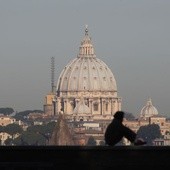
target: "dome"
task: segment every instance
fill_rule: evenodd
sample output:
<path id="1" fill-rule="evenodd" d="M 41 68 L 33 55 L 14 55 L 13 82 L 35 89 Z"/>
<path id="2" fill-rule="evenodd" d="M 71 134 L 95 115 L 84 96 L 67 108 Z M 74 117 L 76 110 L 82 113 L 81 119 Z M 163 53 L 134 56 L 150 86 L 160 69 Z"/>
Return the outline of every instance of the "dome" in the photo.
<path id="1" fill-rule="evenodd" d="M 114 76 L 112 72 L 106 64 L 101 60 L 96 57 L 92 43 L 91 39 L 88 34 L 88 30 L 86 26 L 85 32 L 85 36 L 82 41 L 79 48 L 79 53 L 77 57 L 70 61 L 65 67 L 61 73 L 58 80 L 57 87 L 57 91 L 60 92 L 67 92 L 88 91 L 100 91 L 104 92 L 106 91 L 113 92 L 117 92 L 117 87 L 116 82 Z"/>
<path id="2" fill-rule="evenodd" d="M 148 118 L 152 116 L 158 115 L 158 111 L 157 110 L 153 105 L 151 100 L 150 98 L 147 102 L 147 103 L 142 109 L 140 115 L 141 118 Z"/>
<path id="3" fill-rule="evenodd" d="M 111 120 L 113 117 L 113 115 L 116 111 L 121 110 L 122 99 L 118 96 L 116 81 L 112 72 L 106 63 L 96 57 L 90 36 L 89 35 L 87 26 L 85 30 L 85 35 L 82 40 L 80 44 L 79 51 L 78 55 L 69 62 L 64 68 L 60 74 L 57 82 L 56 89 L 53 93 L 55 94 L 55 100 L 51 105 L 47 104 L 44 107 L 46 111 L 50 114 L 54 109 L 54 114 L 57 114 L 63 111 L 69 121 L 78 121 L 107 120 Z M 82 98 L 83 96 L 83 102 Z M 54 103 L 54 106 L 52 105 Z"/>

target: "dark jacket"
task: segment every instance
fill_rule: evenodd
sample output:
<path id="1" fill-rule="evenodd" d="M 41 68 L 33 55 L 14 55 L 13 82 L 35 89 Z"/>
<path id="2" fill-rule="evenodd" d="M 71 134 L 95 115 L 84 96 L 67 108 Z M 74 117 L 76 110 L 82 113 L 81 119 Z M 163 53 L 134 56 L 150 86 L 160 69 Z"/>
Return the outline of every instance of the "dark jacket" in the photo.
<path id="1" fill-rule="evenodd" d="M 132 142 L 134 142 L 136 137 L 136 133 L 132 131 L 132 130 L 127 127 L 123 125 L 122 120 L 121 120 L 114 118 L 111 123 L 110 123 L 106 129 L 105 134 L 105 143 L 108 145 L 112 145 L 112 146 L 116 144 L 121 141 L 123 137 L 124 137 L 131 141 Z"/>

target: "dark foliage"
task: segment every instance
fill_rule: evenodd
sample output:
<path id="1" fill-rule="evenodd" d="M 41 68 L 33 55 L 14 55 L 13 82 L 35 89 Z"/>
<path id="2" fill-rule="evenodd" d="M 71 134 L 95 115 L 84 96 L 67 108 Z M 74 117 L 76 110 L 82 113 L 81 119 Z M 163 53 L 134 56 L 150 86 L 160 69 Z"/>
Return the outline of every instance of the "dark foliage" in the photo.
<path id="1" fill-rule="evenodd" d="M 139 138 L 140 137 L 143 138 L 147 143 L 147 145 L 153 145 L 153 140 L 157 138 L 161 138 L 162 137 L 159 125 L 155 124 L 149 124 L 151 125 L 141 126 L 138 131 L 137 133 Z"/>
<path id="2" fill-rule="evenodd" d="M 96 142 L 93 136 L 90 136 L 87 143 L 88 146 L 96 146 Z"/>
<path id="3" fill-rule="evenodd" d="M 16 113 L 15 117 L 14 115 L 13 117 L 17 120 L 23 120 L 31 113 L 45 113 L 41 110 L 27 110 L 25 111 L 24 111 Z"/>
<path id="4" fill-rule="evenodd" d="M 0 113 L 5 115 L 9 115 L 13 113 L 14 112 L 13 108 L 7 108 L 9 107 L 5 108 L 0 108 Z"/>
<path id="5" fill-rule="evenodd" d="M 132 113 L 126 112 L 125 113 L 124 118 L 126 118 L 128 120 L 134 120 L 135 118 L 135 117 Z"/>

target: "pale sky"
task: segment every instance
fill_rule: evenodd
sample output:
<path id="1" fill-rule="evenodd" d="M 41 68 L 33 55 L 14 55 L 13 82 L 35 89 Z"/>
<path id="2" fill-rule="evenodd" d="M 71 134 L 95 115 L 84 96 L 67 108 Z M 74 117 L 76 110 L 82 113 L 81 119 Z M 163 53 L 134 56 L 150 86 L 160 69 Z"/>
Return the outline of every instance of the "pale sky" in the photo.
<path id="1" fill-rule="evenodd" d="M 85 24 L 87 24 L 97 57 L 104 61 L 112 71 L 116 79 L 118 90 L 118 96 L 122 98 L 122 110 L 133 113 L 135 115 L 139 114 L 143 106 L 145 106 L 148 99 L 151 98 L 154 106 L 156 107 L 159 113 L 170 117 L 170 21 L 170 0 L 75 0 L 0 0 L 0 107 L 11 107 L 16 111 L 32 110 L 43 109 L 45 97 L 51 90 L 51 57 L 55 57 L 55 80 L 56 84 L 60 73 L 64 67 L 68 62 L 76 57 L 78 53 L 80 43 L 84 35 Z"/>

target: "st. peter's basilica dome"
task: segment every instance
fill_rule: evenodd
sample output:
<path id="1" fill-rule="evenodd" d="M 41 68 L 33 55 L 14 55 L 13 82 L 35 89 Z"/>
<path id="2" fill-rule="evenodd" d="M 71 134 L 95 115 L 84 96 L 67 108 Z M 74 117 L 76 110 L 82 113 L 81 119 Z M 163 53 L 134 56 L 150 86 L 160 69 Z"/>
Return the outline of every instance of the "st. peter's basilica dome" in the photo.
<path id="1" fill-rule="evenodd" d="M 67 92 L 88 91 L 103 91 L 109 92 L 107 91 L 117 92 L 117 88 L 115 79 L 113 74 L 107 65 L 101 60 L 96 57 L 93 46 L 91 40 L 90 36 L 89 38 L 87 27 L 85 31 L 85 36 L 81 43 L 78 56 L 71 61 L 63 70 L 60 75 L 57 86 L 57 92 Z"/>
<path id="2" fill-rule="evenodd" d="M 118 110 L 121 110 L 121 99 L 122 98 L 118 97 L 116 81 L 112 72 L 108 66 L 101 60 L 96 57 L 94 48 L 90 37 L 88 31 L 87 26 L 85 30 L 85 35 L 80 45 L 78 55 L 74 58 L 65 66 L 60 75 L 57 82 L 56 90 L 52 90 L 52 94 L 46 95 L 46 103 L 44 106 L 45 113 L 50 115 L 57 114 L 62 111 L 69 119 L 74 120 L 94 120 L 105 119 L 109 120 L 113 118 L 113 114 Z M 88 110 L 87 117 L 85 114 L 87 113 L 74 113 L 82 97 L 87 110 Z"/>

